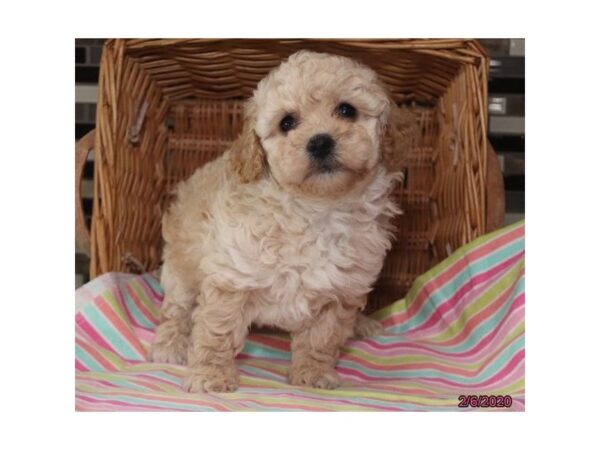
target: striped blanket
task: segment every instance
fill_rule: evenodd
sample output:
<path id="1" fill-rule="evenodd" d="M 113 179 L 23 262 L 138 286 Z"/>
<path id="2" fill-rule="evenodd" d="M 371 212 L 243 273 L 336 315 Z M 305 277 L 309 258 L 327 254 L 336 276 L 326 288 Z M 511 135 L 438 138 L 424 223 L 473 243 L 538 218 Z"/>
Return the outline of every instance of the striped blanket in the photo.
<path id="1" fill-rule="evenodd" d="M 373 315 L 386 327 L 384 334 L 362 341 L 348 341 L 342 352 L 337 369 L 343 380 L 341 388 L 329 391 L 291 386 L 285 382 L 290 355 L 290 341 L 286 335 L 252 333 L 237 360 L 241 376 L 241 386 L 235 393 L 187 394 L 180 386 L 185 367 L 147 362 L 147 355 L 157 320 L 163 294 L 156 273 L 140 275 L 106 274 L 92 281 L 76 291 L 76 380 L 75 407 L 81 411 L 158 411 L 169 410 L 192 411 L 359 411 L 425 411 L 438 410 L 455 411 L 524 410 L 524 223 L 519 223 L 478 239 L 457 251 L 417 280 L 406 297 Z"/>

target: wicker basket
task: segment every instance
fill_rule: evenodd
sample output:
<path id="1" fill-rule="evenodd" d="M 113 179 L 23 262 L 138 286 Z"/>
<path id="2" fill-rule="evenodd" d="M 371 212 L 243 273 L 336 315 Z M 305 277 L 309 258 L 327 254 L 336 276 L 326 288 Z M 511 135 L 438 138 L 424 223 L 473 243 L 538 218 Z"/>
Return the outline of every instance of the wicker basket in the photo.
<path id="1" fill-rule="evenodd" d="M 169 199 L 168 193 L 178 181 L 189 176 L 195 169 L 223 152 L 240 131 L 242 103 L 252 92 L 258 81 L 290 54 L 302 48 L 350 56 L 365 63 L 377 71 L 398 104 L 415 119 L 406 136 L 406 181 L 398 193 L 405 214 L 398 219 L 397 239 L 370 300 L 369 309 L 381 307 L 403 296 L 415 278 L 458 247 L 500 224 L 504 213 L 502 179 L 486 137 L 488 56 L 476 41 L 452 39 L 414 40 L 287 40 L 118 39 L 106 41 L 102 57 L 99 84 L 96 132 L 80 142 L 78 168 L 92 146 L 95 150 L 94 196 L 91 232 L 91 277 L 110 271 L 140 272 L 155 269 L 161 264 L 161 215 Z M 78 213 L 78 234 L 83 245 L 87 237 L 82 215 Z"/>

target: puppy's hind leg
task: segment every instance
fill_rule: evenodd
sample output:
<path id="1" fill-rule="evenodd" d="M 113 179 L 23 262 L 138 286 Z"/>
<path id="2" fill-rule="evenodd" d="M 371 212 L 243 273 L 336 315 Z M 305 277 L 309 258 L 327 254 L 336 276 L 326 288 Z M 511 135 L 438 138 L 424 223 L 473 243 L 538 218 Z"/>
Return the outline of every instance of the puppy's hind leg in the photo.
<path id="1" fill-rule="evenodd" d="M 382 325 L 377 321 L 359 312 L 353 327 L 353 339 L 365 339 L 369 337 L 383 333 L 384 330 Z M 367 296 L 365 295 L 357 299 L 357 303 L 362 309 L 367 303 Z"/>
<path id="2" fill-rule="evenodd" d="M 156 335 L 150 350 L 150 360 L 155 362 L 186 365 L 191 329 L 191 315 L 195 302 L 196 292 L 191 288 L 187 286 L 175 275 L 166 262 L 162 269 L 161 278 L 161 284 L 166 293 L 161 309 L 161 321 L 156 330 Z"/>
<path id="3" fill-rule="evenodd" d="M 382 325 L 377 321 L 361 313 L 359 313 L 356 321 L 354 325 L 353 334 L 354 339 L 363 339 L 383 333 L 384 330 Z"/>
<path id="4" fill-rule="evenodd" d="M 291 364 L 287 380 L 293 385 L 301 385 L 325 389 L 333 389 L 339 386 L 341 382 L 340 378 L 335 369 L 341 347 L 352 334 L 357 312 L 355 307 L 347 308 L 339 304 L 331 304 L 322 311 L 312 324 L 305 328 L 291 333 L 291 347 L 292 353 Z"/>

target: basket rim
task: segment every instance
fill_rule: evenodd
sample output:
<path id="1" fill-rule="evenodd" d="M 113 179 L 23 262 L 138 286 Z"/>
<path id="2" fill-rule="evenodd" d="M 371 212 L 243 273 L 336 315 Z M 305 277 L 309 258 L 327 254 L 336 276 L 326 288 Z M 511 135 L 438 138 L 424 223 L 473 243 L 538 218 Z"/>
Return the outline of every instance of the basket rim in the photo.
<path id="1" fill-rule="evenodd" d="M 104 46 L 113 46 L 118 42 L 122 42 L 125 51 L 133 51 L 154 49 L 168 47 L 212 44 L 213 45 L 231 45 L 276 43 L 283 46 L 290 45 L 297 45 L 302 43 L 313 44 L 326 43 L 340 45 L 346 47 L 365 50 L 405 50 L 420 53 L 435 52 L 436 56 L 458 59 L 464 63 L 477 64 L 483 59 L 489 59 L 489 55 L 477 39 L 471 38 L 110 38 L 105 41 Z"/>

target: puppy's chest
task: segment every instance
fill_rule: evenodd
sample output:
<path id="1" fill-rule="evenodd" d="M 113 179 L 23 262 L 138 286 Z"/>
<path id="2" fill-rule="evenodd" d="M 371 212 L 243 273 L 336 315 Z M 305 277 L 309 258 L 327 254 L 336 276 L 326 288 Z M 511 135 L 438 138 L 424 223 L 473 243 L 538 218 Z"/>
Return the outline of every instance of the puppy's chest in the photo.
<path id="1" fill-rule="evenodd" d="M 266 290 L 270 296 L 277 299 L 277 303 L 311 302 L 318 298 L 339 297 L 345 295 L 360 296 L 367 292 L 378 275 L 390 240 L 377 217 L 367 221 L 358 221 L 350 211 L 332 211 L 307 217 L 300 212 L 295 214 L 266 215 L 259 219 L 249 217 L 244 247 L 253 251 L 240 253 L 245 261 L 240 265 L 254 269 L 247 279 L 248 287 Z"/>

